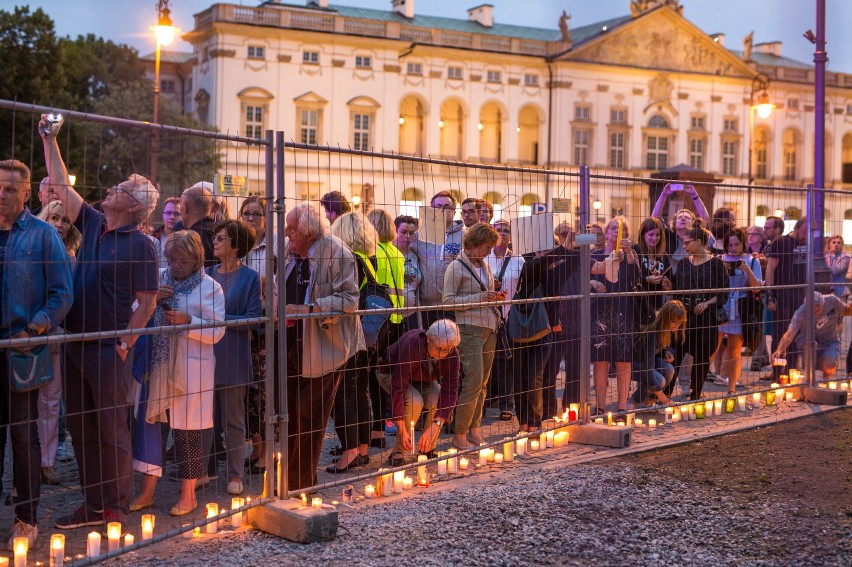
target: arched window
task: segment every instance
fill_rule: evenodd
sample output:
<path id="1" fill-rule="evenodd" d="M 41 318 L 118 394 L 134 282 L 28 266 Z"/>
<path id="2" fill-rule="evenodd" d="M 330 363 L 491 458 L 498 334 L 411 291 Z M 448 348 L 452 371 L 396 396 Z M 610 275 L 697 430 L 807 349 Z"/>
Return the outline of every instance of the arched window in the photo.
<path id="1" fill-rule="evenodd" d="M 669 124 L 667 120 L 663 116 L 659 115 L 654 115 L 649 119 L 648 124 L 648 128 L 665 129 L 669 129 Z"/>
<path id="2" fill-rule="evenodd" d="M 402 100 L 400 104 L 399 127 L 399 148 L 401 153 L 406 154 L 423 155 L 425 146 L 425 122 L 426 112 L 423 104 L 419 98 L 410 94 Z"/>
<path id="3" fill-rule="evenodd" d="M 464 111 L 459 101 L 453 99 L 443 102 L 441 107 L 439 123 L 438 124 L 440 131 L 440 155 L 445 158 L 460 159 L 464 157 L 463 150 L 464 130 L 465 126 Z"/>
<path id="4" fill-rule="evenodd" d="M 674 134 L 671 130 L 667 119 L 660 115 L 654 115 L 649 119 L 647 128 L 645 130 L 645 144 L 646 156 L 645 163 L 646 169 L 653 170 L 661 170 L 669 168 L 670 152 L 674 145 Z"/>

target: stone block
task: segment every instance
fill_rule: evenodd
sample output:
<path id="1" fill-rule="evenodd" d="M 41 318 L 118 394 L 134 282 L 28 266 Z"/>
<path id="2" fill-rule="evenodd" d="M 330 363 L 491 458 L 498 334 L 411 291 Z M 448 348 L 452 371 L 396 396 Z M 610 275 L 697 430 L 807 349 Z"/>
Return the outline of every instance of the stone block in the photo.
<path id="1" fill-rule="evenodd" d="M 325 508 L 316 509 L 303 507 L 301 500 L 290 499 L 275 501 L 259 507 L 251 508 L 248 512 L 248 522 L 256 529 L 299 543 L 307 543 L 327 541 L 336 538 L 339 523 L 337 510 Z"/>
<path id="2" fill-rule="evenodd" d="M 807 402 L 822 405 L 846 405 L 848 398 L 848 392 L 844 390 L 832 390 L 824 388 L 805 388 L 805 398 Z"/>
<path id="3" fill-rule="evenodd" d="M 586 424 L 568 426 L 569 436 L 569 442 L 573 442 L 582 444 L 602 446 L 616 448 L 622 448 L 630 446 L 633 432 L 633 427 L 608 426 L 601 424 L 590 423 Z"/>

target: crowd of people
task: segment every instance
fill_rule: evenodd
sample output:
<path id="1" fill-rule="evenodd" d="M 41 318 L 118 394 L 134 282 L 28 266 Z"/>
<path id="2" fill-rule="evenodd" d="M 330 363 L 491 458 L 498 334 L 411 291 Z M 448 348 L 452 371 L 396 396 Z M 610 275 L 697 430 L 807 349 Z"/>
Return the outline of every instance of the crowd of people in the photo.
<path id="1" fill-rule="evenodd" d="M 782 356 L 793 364 L 806 315 L 802 289 L 792 286 L 805 283 L 806 223 L 800 219 L 790 235 L 783 235 L 783 219 L 768 216 L 764 226 L 738 227 L 729 208 L 710 214 L 692 186 L 668 185 L 633 239 L 629 221 L 621 215 L 588 230 L 599 234 L 585 270 L 574 227 L 564 221 L 553 228 L 553 245 L 522 255 L 513 252 L 511 220 L 494 217 L 494 205 L 472 196 L 459 202 L 454 191 L 438 191 L 429 202 L 445 231 L 440 239 L 419 239 L 420 219 L 379 209 L 357 212 L 340 191 L 326 193 L 318 206 L 305 202 L 288 210 L 283 227 L 287 247 L 280 255 L 274 238 L 267 242 L 267 202 L 261 197 L 246 197 L 234 219 L 227 200 L 214 195 L 211 182 L 198 182 L 162 204 L 162 226 L 149 227 L 161 194 L 155 184 L 137 173 L 107 191 L 105 200 L 90 205 L 72 186 L 56 140 L 57 128 L 41 130 L 48 176 L 40 185 L 37 216 L 28 211 L 30 172 L 16 160 L 0 161 L 0 269 L 3 339 L 28 339 L 46 334 L 96 333 L 94 339 L 31 347 L 21 343 L 2 358 L 0 416 L 11 432 L 16 524 L 11 535 L 36 539 L 40 483 L 59 483 L 54 460 L 65 457 L 66 426 L 79 467 L 83 504 L 54 522 L 60 530 L 125 521 L 128 514 L 153 506 L 157 483 L 174 461 L 171 477 L 180 482 L 180 495 L 169 511 L 179 517 L 197 509 L 196 489 L 216 480 L 222 457 L 229 495 L 243 494 L 245 476 L 266 470 L 266 445 L 286 442 L 288 486 L 295 491 L 315 485 L 327 425 L 332 418 L 339 443 L 326 472 L 336 475 L 369 464 L 371 448 L 389 448 L 388 465 L 403 466 L 415 451 L 432 457 L 442 430 L 451 435 L 450 444 L 463 451 L 484 442 L 482 422 L 486 407 L 498 407 L 500 421 L 518 420 L 519 431 L 530 431 L 580 399 L 581 383 L 591 377 L 581 365 L 582 336 L 590 334 L 595 413 L 671 403 L 681 370 L 690 376 L 685 398 L 699 400 L 708 380 L 735 392 L 740 385 L 742 347 L 750 348 L 757 371 Z M 825 258 L 833 275 L 832 296 L 814 296 L 820 369 L 828 376 L 836 372 L 850 260 L 838 235 L 829 239 Z M 275 391 L 266 391 L 267 351 L 284 333 L 287 380 L 274 379 Z M 44 361 L 51 369 L 43 384 L 18 384 L 19 366 Z M 287 439 L 266 439 L 265 416 L 287 410 Z M 591 273 L 591 329 L 580 328 L 582 273 Z M 670 227 L 661 213 L 675 190 L 693 204 L 674 213 Z M 269 337 L 256 319 L 285 313 Z M 279 386 L 286 388 L 286 408 L 277 407 Z M 557 398 L 557 376 L 565 373 L 561 399 Z M 615 395 L 607 395 L 611 375 L 615 376 Z M 141 479 L 135 496 L 134 473 Z"/>

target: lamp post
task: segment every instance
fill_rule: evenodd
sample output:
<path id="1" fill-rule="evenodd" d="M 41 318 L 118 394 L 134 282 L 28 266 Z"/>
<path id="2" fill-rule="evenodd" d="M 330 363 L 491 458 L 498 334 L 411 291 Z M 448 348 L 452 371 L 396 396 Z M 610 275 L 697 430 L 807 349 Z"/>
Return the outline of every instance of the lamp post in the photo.
<path id="1" fill-rule="evenodd" d="M 157 8 L 158 24 L 150 28 L 155 34 L 156 39 L 155 62 L 155 72 L 153 90 L 153 114 L 152 123 L 157 124 L 159 120 L 160 63 L 161 57 L 161 47 L 170 45 L 179 29 L 173 25 L 170 17 L 169 0 L 158 0 Z M 152 130 L 151 143 L 149 176 L 151 181 L 156 182 L 157 174 L 158 130 Z"/>
<path id="2" fill-rule="evenodd" d="M 755 113 L 762 119 L 767 119 L 771 114 L 774 107 L 768 95 L 768 88 L 770 84 L 770 78 L 761 72 L 753 78 L 751 88 L 749 114 L 749 137 L 748 160 L 748 171 L 747 212 L 748 225 L 752 224 L 752 186 L 754 182 L 753 168 L 754 140 L 754 119 Z"/>

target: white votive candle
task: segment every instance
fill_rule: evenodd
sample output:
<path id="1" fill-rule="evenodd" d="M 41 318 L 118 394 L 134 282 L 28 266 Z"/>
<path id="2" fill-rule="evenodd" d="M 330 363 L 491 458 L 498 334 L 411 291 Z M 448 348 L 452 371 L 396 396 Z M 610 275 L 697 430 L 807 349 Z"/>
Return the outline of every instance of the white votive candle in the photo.
<path id="1" fill-rule="evenodd" d="M 705 417 L 709 417 L 713 415 L 713 401 L 709 400 L 708 400 L 704 402 L 705 410 Z"/>
<path id="2" fill-rule="evenodd" d="M 515 448 L 514 441 L 510 438 L 504 438 L 503 448 L 504 460 L 506 462 L 513 462 L 515 453 Z"/>
<path id="3" fill-rule="evenodd" d="M 28 537 L 15 537 L 13 541 L 13 545 L 14 567 L 27 567 L 27 558 L 29 542 Z"/>
<path id="4" fill-rule="evenodd" d="M 515 443 L 517 455 L 519 456 L 525 456 L 527 448 L 528 438 L 524 437 L 525 438 L 517 439 Z"/>
<path id="5" fill-rule="evenodd" d="M 682 417 L 682 413 L 680 408 L 676 407 L 672 409 L 672 423 L 678 423 L 681 421 Z"/>
<path id="6" fill-rule="evenodd" d="M 135 541 L 135 536 L 129 533 L 125 535 L 124 542 L 124 546 L 127 547 L 134 545 Z"/>
<path id="7" fill-rule="evenodd" d="M 395 471 L 393 474 L 393 493 L 401 494 L 403 490 L 403 484 L 405 476 L 405 471 Z"/>
<path id="8" fill-rule="evenodd" d="M 637 428 L 642 428 L 644 425 L 642 418 L 635 418 L 634 422 L 634 426 Z"/>
<path id="9" fill-rule="evenodd" d="M 364 490 L 365 498 L 370 499 L 376 498 L 375 497 L 376 493 L 375 486 L 372 484 L 369 484 L 365 485 Z"/>
<path id="10" fill-rule="evenodd" d="M 439 476 L 443 476 L 447 475 L 447 461 L 444 459 L 438 461 L 437 465 L 438 473 Z"/>
<path id="11" fill-rule="evenodd" d="M 504 459 L 504 455 L 500 452 L 496 452 L 495 454 L 494 452 L 494 463 L 497 464 L 502 464 Z"/>
<path id="12" fill-rule="evenodd" d="M 468 458 L 464 457 L 460 457 L 459 460 L 459 469 L 462 470 L 467 470 L 469 466 L 469 462 Z"/>
<path id="13" fill-rule="evenodd" d="M 62 567 L 64 563 L 65 547 L 65 534 L 52 534 L 50 541 L 50 567 Z"/>
<path id="14" fill-rule="evenodd" d="M 408 490 L 412 488 L 413 484 L 413 480 L 411 477 L 405 476 L 403 480 L 403 488 L 404 490 Z"/>
<path id="15" fill-rule="evenodd" d="M 389 497 L 392 493 L 393 487 L 393 473 L 387 473 L 381 476 L 382 483 L 381 485 L 382 487 L 381 496 L 385 497 Z M 446 474 L 446 461 L 442 461 L 444 464 L 444 474 Z M 440 472 L 440 462 L 439 464 L 439 474 Z"/>
<path id="16" fill-rule="evenodd" d="M 448 451 L 450 455 L 454 455 L 448 460 L 447 467 L 447 472 L 450 474 L 454 474 L 458 473 L 458 459 L 455 455 L 457 454 L 457 449 L 451 447 Z"/>
<path id="17" fill-rule="evenodd" d="M 631 426 L 633 425 L 635 417 L 635 413 L 628 413 L 626 416 L 626 426 L 630 427 Z"/>
<path id="18" fill-rule="evenodd" d="M 785 401 L 788 402 L 793 402 L 794 400 L 794 395 L 793 393 L 788 391 L 788 392 L 785 393 Z"/>
<path id="19" fill-rule="evenodd" d="M 479 460 L 478 462 L 479 466 L 484 466 L 487 464 L 488 460 L 488 448 L 484 448 L 479 450 Z"/>
<path id="20" fill-rule="evenodd" d="M 669 407 L 668 407 L 666 408 L 665 409 L 665 423 L 666 425 L 670 425 L 672 423 L 673 419 L 673 408 Z"/>
<path id="21" fill-rule="evenodd" d="M 568 432 L 564 431 L 559 431 L 561 432 L 556 433 L 554 437 L 554 447 L 563 447 L 567 444 L 568 440 Z"/>
<path id="22" fill-rule="evenodd" d="M 599 417 L 594 419 L 594 423 L 599 424 L 603 424 L 604 421 L 603 418 L 602 418 Z"/>
<path id="23" fill-rule="evenodd" d="M 118 550 L 120 546 L 121 528 L 121 522 L 109 522 L 107 525 L 108 553 Z"/>
<path id="24" fill-rule="evenodd" d="M 540 444 L 538 440 L 534 439 L 530 441 L 530 451 L 533 452 L 538 451 L 540 447 Z"/>
<path id="25" fill-rule="evenodd" d="M 835 381 L 830 381 L 828 384 L 828 388 L 831 390 L 837 390 L 838 388 L 838 383 Z"/>
<path id="26" fill-rule="evenodd" d="M 721 400 L 715 400 L 713 403 L 714 415 L 718 416 L 722 415 L 722 411 L 723 405 Z"/>
<path id="27" fill-rule="evenodd" d="M 418 466 L 417 473 L 417 478 L 418 486 L 428 486 L 429 482 L 427 467 L 424 463 Z M 418 463 L 422 463 L 429 459 L 426 455 L 418 455 Z"/>
<path id="28" fill-rule="evenodd" d="M 218 503 L 206 503 L 206 516 L 208 520 L 216 518 L 218 519 L 219 513 L 219 508 Z M 218 521 L 211 521 L 206 524 L 206 534 L 216 534 L 218 527 Z"/>
<path id="29" fill-rule="evenodd" d="M 539 447 L 540 449 L 544 449 L 548 447 L 547 442 L 547 434 L 546 432 L 542 432 L 539 436 Z"/>
<path id="30" fill-rule="evenodd" d="M 551 430 L 546 432 L 546 447 L 548 448 L 552 448 L 554 443 L 554 431 Z"/>
<path id="31" fill-rule="evenodd" d="M 741 395 L 737 397 L 738 410 L 743 413 L 746 409 L 746 397 L 745 395 Z"/>
<path id="32" fill-rule="evenodd" d="M 655 419 L 649 419 L 648 422 L 648 428 L 653 430 L 654 429 L 655 429 L 657 424 L 657 420 Z"/>
<path id="33" fill-rule="evenodd" d="M 96 557 L 100 555 L 101 541 L 101 535 L 98 531 L 93 531 L 88 534 L 87 539 L 87 556 L 91 558 Z"/>
<path id="34" fill-rule="evenodd" d="M 9 567 L 9 563 L 10 561 L 9 557 L 4 556 L 0 556 L 0 567 Z M 84 557 L 82 554 L 77 557 L 81 559 Z"/>
<path id="35" fill-rule="evenodd" d="M 311 505 L 312 509 L 321 509 L 323 501 L 321 497 L 313 497 L 311 500 Z"/>
<path id="36" fill-rule="evenodd" d="M 155 518 L 153 514 L 143 514 L 141 521 L 142 540 L 144 541 L 152 539 L 153 535 L 153 531 L 155 523 Z"/>
<path id="37" fill-rule="evenodd" d="M 242 511 L 236 511 L 231 517 L 231 524 L 232 528 L 237 529 L 241 527 L 243 523 L 242 515 Z M 232 511 L 238 510 L 244 506 L 244 499 L 241 497 L 233 497 L 231 507 Z"/>

